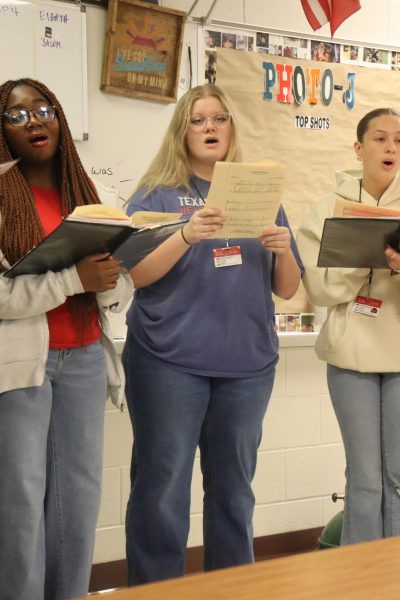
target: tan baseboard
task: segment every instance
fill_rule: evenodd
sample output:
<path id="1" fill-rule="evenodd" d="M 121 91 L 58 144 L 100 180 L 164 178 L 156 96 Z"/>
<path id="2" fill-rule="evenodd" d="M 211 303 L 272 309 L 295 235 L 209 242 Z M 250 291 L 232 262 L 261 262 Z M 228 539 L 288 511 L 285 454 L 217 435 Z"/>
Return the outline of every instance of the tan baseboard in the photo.
<path id="1" fill-rule="evenodd" d="M 323 527 L 318 527 L 311 529 L 284 533 L 267 536 L 257 537 L 254 541 L 254 549 L 256 561 L 270 559 L 292 554 L 312 551 L 318 549 L 318 539 Z M 124 587 L 127 585 L 127 571 L 126 560 L 119 560 L 106 563 L 93 564 L 89 592 L 113 588 Z M 202 563 L 203 551 L 202 547 L 188 548 L 186 566 L 186 573 L 202 572 Z"/>

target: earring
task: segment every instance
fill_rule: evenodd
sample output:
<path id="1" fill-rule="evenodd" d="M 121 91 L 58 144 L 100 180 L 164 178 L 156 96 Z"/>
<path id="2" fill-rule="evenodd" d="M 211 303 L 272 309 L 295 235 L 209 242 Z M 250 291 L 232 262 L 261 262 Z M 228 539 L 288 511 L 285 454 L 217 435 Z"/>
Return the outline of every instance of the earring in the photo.
<path id="1" fill-rule="evenodd" d="M 357 156 L 357 160 L 360 162 L 362 162 L 362 157 L 361 156 Z"/>

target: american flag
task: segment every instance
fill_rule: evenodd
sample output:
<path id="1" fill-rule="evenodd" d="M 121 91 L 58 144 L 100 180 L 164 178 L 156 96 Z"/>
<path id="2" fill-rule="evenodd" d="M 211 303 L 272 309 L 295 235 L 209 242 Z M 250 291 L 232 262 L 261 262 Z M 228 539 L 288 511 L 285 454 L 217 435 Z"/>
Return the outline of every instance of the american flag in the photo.
<path id="1" fill-rule="evenodd" d="M 360 0 L 301 0 L 302 7 L 309 22 L 314 31 L 318 29 L 328 22 L 330 22 L 331 36 L 333 36 L 338 27 L 342 24 L 344 20 L 351 16 L 355 12 L 361 8 Z"/>

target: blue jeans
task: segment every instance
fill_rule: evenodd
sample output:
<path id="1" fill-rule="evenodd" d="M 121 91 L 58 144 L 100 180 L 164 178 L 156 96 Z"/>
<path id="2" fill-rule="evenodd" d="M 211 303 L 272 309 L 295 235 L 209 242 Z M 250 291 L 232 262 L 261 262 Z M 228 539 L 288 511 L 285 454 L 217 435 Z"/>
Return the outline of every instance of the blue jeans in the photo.
<path id="1" fill-rule="evenodd" d="M 263 420 L 273 385 L 274 370 L 261 376 L 243 379 L 217 378 L 187 374 L 156 361 L 144 353 L 129 335 L 124 349 L 123 358 L 127 379 L 126 396 L 133 427 L 134 441 L 131 470 L 131 491 L 127 509 L 126 524 L 128 571 L 128 584 L 137 584 L 180 576 L 184 572 L 186 548 L 190 522 L 190 496 L 192 473 L 196 449 L 200 448 L 204 495 L 204 567 L 208 570 L 247 563 L 254 561 L 252 519 L 254 507 L 254 497 L 251 486 L 256 466 L 257 450 L 261 440 Z"/>
<path id="2" fill-rule="evenodd" d="M 400 535 L 400 373 L 363 373 L 342 369 L 328 365 L 328 384 L 331 398 L 341 431 L 346 455 L 346 484 L 344 518 L 341 545 L 393 536 Z"/>
<path id="3" fill-rule="evenodd" d="M 84 349 L 50 350 L 47 364 L 45 381 L 42 386 L 18 389 L 0 395 L 0 600 L 62 600 L 82 595 L 87 592 L 90 574 L 96 524 L 101 493 L 104 411 L 106 395 L 106 371 L 104 355 L 100 342 L 95 342 Z"/>

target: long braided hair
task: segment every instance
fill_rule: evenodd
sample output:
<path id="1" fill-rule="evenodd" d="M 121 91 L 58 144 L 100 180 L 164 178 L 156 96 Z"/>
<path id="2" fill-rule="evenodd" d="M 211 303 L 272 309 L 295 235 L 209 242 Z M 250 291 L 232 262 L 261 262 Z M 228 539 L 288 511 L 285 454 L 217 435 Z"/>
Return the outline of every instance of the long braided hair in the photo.
<path id="1" fill-rule="evenodd" d="M 2 251 L 11 265 L 42 240 L 45 234 L 35 204 L 34 194 L 17 164 L 0 178 L 0 244 Z M 0 86 L 0 119 L 5 111 L 10 94 L 15 87 L 21 85 L 28 85 L 39 91 L 56 110 L 60 134 L 60 146 L 54 159 L 57 164 L 58 189 L 60 194 L 62 215 L 66 217 L 78 205 L 95 204 L 100 202 L 94 187 L 83 167 L 76 149 L 63 109 L 55 95 L 41 82 L 27 78 L 16 80 L 8 80 Z M 90 320 L 96 305 L 94 293 L 86 293 L 70 297 L 70 305 L 78 332 L 82 341 L 85 329 Z M 13 159 L 6 142 L 3 125 L 0 129 L 0 163 Z"/>

